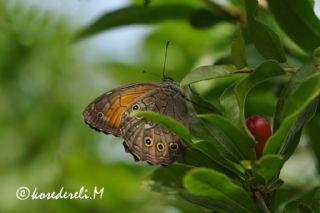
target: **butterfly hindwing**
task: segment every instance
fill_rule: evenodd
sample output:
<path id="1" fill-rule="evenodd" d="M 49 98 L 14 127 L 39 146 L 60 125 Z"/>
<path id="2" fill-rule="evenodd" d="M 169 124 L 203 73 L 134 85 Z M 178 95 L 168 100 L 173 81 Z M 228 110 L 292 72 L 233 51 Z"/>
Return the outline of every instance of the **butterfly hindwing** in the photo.
<path id="1" fill-rule="evenodd" d="M 121 120 L 120 134 L 124 139 L 124 145 L 127 151 L 128 151 L 138 160 L 146 161 L 151 164 L 159 164 L 168 165 L 181 157 L 185 146 L 182 140 L 164 126 L 147 120 L 142 118 L 131 116 L 130 114 L 133 110 L 150 111 L 158 112 L 170 116 L 183 124 L 187 127 L 188 123 L 187 109 L 186 102 L 180 89 L 175 85 L 167 84 L 159 88 L 157 88 L 138 98 L 130 105 L 127 108 L 123 114 Z"/>

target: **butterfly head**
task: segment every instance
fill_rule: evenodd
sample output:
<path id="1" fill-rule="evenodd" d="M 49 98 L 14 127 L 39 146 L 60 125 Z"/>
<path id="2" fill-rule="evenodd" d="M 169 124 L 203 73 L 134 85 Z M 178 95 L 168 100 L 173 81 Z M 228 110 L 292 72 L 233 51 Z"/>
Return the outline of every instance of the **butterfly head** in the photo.
<path id="1" fill-rule="evenodd" d="M 174 82 L 174 79 L 168 76 L 164 75 L 162 81 L 165 82 Z"/>

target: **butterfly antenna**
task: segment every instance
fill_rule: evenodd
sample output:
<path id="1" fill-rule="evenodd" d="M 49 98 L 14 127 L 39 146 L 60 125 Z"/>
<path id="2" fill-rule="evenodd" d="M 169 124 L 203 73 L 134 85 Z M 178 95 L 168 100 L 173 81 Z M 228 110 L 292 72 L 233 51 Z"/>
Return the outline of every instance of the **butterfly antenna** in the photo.
<path id="1" fill-rule="evenodd" d="M 167 57 L 167 54 L 168 48 L 170 41 L 167 41 L 166 45 L 165 54 L 164 62 L 163 69 L 163 73 L 162 74 L 164 80 L 165 78 L 165 69 Z"/>

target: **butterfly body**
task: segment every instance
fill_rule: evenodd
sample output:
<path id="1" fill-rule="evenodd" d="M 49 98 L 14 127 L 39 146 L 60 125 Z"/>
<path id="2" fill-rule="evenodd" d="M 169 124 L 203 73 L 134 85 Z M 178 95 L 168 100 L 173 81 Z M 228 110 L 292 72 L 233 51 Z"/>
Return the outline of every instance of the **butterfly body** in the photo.
<path id="1" fill-rule="evenodd" d="M 83 113 L 84 119 L 88 125 L 96 130 L 101 131 L 107 134 L 112 134 L 116 136 L 121 136 L 124 140 L 123 144 L 126 151 L 131 153 L 136 160 L 146 161 L 151 164 L 157 164 L 168 165 L 180 158 L 183 153 L 185 146 L 182 140 L 164 126 L 136 116 L 131 116 L 131 112 L 135 110 L 158 112 L 171 117 L 180 122 L 188 128 L 188 118 L 186 102 L 183 92 L 177 83 L 167 76 L 162 82 L 158 83 L 147 82 L 145 83 L 136 83 L 117 88 L 101 95 L 90 104 L 88 106 Z"/>

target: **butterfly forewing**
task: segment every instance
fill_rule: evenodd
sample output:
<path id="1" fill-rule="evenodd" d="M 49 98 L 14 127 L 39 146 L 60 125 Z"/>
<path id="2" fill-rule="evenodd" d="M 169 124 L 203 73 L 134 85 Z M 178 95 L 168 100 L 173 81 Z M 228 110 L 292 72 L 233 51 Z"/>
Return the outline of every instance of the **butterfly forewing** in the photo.
<path id="1" fill-rule="evenodd" d="M 121 116 L 128 106 L 132 104 L 135 100 L 152 90 L 159 87 L 159 84 L 155 83 L 137 83 L 118 88 L 105 93 L 100 96 L 87 106 L 83 113 L 84 120 L 90 127 L 98 131 L 101 131 L 107 134 L 112 134 L 116 136 L 120 136 L 120 122 Z"/>

